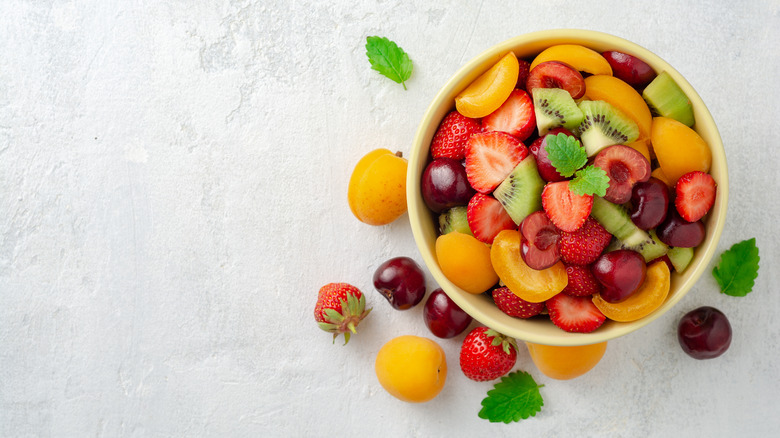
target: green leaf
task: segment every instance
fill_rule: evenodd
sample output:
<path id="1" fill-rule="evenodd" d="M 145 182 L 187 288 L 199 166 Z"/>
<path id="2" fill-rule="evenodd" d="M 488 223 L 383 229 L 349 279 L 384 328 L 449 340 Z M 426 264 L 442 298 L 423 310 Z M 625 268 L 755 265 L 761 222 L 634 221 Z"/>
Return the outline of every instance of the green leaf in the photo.
<path id="1" fill-rule="evenodd" d="M 721 255 L 719 264 L 713 269 L 712 273 L 719 285 L 722 293 L 732 296 L 742 297 L 751 292 L 758 274 L 760 257 L 755 237 L 735 244 Z"/>
<path id="2" fill-rule="evenodd" d="M 551 163 L 562 176 L 567 177 L 573 176 L 575 172 L 586 164 L 588 159 L 585 149 L 575 137 L 562 133 L 555 135 L 547 135 L 545 150 Z"/>
<path id="3" fill-rule="evenodd" d="M 592 195 L 605 196 L 607 188 L 609 187 L 609 177 L 604 170 L 593 165 L 590 165 L 576 172 L 576 177 L 569 182 L 569 189 L 574 193 L 580 195 Z"/>
<path id="4" fill-rule="evenodd" d="M 481 401 L 482 408 L 478 414 L 480 418 L 489 420 L 491 422 L 502 422 L 507 423 L 514 422 L 533 416 L 540 411 L 544 402 L 538 389 L 545 385 L 538 385 L 528 372 L 516 371 L 505 376 L 487 393 L 487 397 Z"/>
<path id="5" fill-rule="evenodd" d="M 392 80 L 403 85 L 406 91 L 405 81 L 409 79 L 412 73 L 413 68 L 413 64 L 407 53 L 394 42 L 385 37 L 369 36 L 366 43 L 366 54 L 373 69 Z"/>

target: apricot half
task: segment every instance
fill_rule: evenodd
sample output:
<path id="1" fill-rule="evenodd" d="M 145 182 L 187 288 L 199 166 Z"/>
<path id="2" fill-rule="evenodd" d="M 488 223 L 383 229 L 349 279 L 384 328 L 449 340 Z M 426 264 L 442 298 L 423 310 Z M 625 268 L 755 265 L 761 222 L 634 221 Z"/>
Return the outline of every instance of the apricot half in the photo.
<path id="1" fill-rule="evenodd" d="M 696 131 L 682 123 L 673 119 L 664 117 L 655 117 L 652 121 L 650 138 L 653 150 L 660 166 L 670 186 L 673 186 L 682 175 L 696 170 L 708 173 L 712 162 L 711 152 L 707 143 Z"/>
<path id="2" fill-rule="evenodd" d="M 662 305 L 666 298 L 670 289 L 670 270 L 665 261 L 658 261 L 647 267 L 645 281 L 636 292 L 624 300 L 616 303 L 610 303 L 606 301 L 598 294 L 594 295 L 592 300 L 595 306 L 608 318 L 615 321 L 624 322 L 635 321 L 648 315 Z"/>
<path id="3" fill-rule="evenodd" d="M 455 102 L 457 111 L 467 118 L 480 118 L 488 115 L 500 107 L 509 96 L 517 82 L 519 71 L 519 63 L 515 54 L 511 52 L 505 55 L 494 65 L 474 81 L 456 97 Z"/>
<path id="4" fill-rule="evenodd" d="M 548 268 L 541 270 L 532 269 L 526 264 L 520 254 L 521 235 L 517 230 L 502 230 L 494 239 L 490 252 L 490 257 L 494 269 L 501 281 L 516 295 L 526 301 L 535 303 L 545 301 L 559 293 L 568 285 L 568 276 L 564 265 L 560 261 Z"/>
<path id="5" fill-rule="evenodd" d="M 537 65 L 543 62 L 550 61 L 560 61 L 570 65 L 579 71 L 585 72 L 594 75 L 612 75 L 612 68 L 608 61 L 599 53 L 589 48 L 575 44 L 561 44 L 549 47 L 540 53 L 533 61 L 530 68 L 532 69 Z"/>

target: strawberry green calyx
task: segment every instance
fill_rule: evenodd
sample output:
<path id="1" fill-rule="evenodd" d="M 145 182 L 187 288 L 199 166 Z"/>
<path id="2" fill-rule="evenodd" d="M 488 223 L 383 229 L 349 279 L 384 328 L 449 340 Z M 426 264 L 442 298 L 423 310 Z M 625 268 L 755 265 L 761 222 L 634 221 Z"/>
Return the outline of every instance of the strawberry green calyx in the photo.
<path id="1" fill-rule="evenodd" d="M 517 345 L 515 339 L 502 334 L 492 329 L 487 329 L 485 333 L 486 337 L 492 338 L 491 345 L 493 346 L 497 346 L 501 345 L 503 351 L 507 354 L 511 354 L 512 349 L 517 350 Z"/>
<path id="2" fill-rule="evenodd" d="M 365 309 L 366 305 L 365 297 L 361 292 L 353 293 L 351 291 L 346 294 L 346 299 L 339 299 L 340 307 L 338 310 L 332 307 L 326 307 L 322 309 L 320 314 L 321 318 L 318 318 L 318 325 L 322 330 L 333 333 L 333 344 L 340 333 L 344 335 L 345 339 L 344 346 L 348 343 L 352 334 L 358 333 L 356 329 L 360 322 L 370 313 L 371 309 Z"/>

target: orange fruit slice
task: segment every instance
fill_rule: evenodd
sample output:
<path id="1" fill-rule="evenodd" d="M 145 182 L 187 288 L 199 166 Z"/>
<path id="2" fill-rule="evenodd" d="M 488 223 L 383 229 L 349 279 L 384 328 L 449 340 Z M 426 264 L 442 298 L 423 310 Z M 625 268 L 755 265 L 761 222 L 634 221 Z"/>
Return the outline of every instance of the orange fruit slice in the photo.
<path id="1" fill-rule="evenodd" d="M 549 47 L 540 53 L 532 62 L 530 68 L 532 69 L 537 65 L 543 62 L 550 61 L 560 61 L 570 65 L 577 70 L 588 73 L 592 75 L 612 75 L 612 69 L 608 61 L 599 53 L 589 48 L 575 44 L 561 44 Z"/>
<path id="2" fill-rule="evenodd" d="M 519 71 L 519 63 L 514 53 L 509 52 L 488 70 L 475 80 L 455 98 L 456 110 L 467 118 L 480 118 L 488 115 L 500 107 L 507 99 L 517 83 Z"/>
<path id="3" fill-rule="evenodd" d="M 658 261 L 647 267 L 646 280 L 635 293 L 623 301 L 616 303 L 609 303 L 605 301 L 597 294 L 593 296 L 593 302 L 596 306 L 606 317 L 615 321 L 624 322 L 635 321 L 648 315 L 662 305 L 666 298 L 670 289 L 670 272 L 667 264 L 663 261 Z"/>
<path id="4" fill-rule="evenodd" d="M 652 122 L 651 129 L 651 143 L 660 167 L 668 179 L 670 186 L 674 185 L 681 176 L 689 172 L 697 170 L 708 173 L 710 168 L 712 159 L 709 147 L 703 138 L 691 128 L 673 119 L 664 117 L 655 117 Z"/>
<path id="5" fill-rule="evenodd" d="M 568 278 L 565 267 L 560 261 L 551 267 L 543 270 L 535 270 L 527 266 L 520 254 L 520 233 L 516 230 L 503 230 L 494 239 L 490 252 L 490 257 L 494 269 L 501 281 L 517 296 L 527 301 L 535 303 L 545 301 L 562 291 L 568 283 Z"/>

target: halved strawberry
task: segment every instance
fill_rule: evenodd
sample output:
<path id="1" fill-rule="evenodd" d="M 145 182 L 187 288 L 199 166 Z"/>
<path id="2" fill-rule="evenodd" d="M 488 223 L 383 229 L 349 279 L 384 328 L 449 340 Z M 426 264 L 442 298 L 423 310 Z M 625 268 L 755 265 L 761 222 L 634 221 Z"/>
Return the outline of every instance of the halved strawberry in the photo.
<path id="1" fill-rule="evenodd" d="M 466 145 L 465 158 L 465 168 L 469 182 L 476 191 L 487 194 L 493 191 L 514 169 L 529 153 L 525 145 L 511 135 L 501 132 L 482 132 L 471 135 Z"/>
<path id="2" fill-rule="evenodd" d="M 545 184 L 542 194 L 542 205 L 545 212 L 554 225 L 563 231 L 570 232 L 574 231 L 580 228 L 589 216 L 593 205 L 593 197 L 590 195 L 577 195 L 569 190 L 569 181 L 562 181 Z"/>
<path id="3" fill-rule="evenodd" d="M 601 287 L 593 275 L 588 265 L 566 265 L 566 270 L 568 278 L 568 281 L 567 285 L 562 292 L 572 296 L 581 297 L 587 297 L 592 295 L 601 291 Z"/>
<path id="4" fill-rule="evenodd" d="M 495 237 L 500 231 L 507 229 L 515 229 L 516 225 L 499 201 L 492 196 L 480 193 L 476 193 L 470 200 L 467 207 L 467 219 L 469 227 L 476 238 L 485 243 L 492 244 Z"/>
<path id="5" fill-rule="evenodd" d="M 509 316 L 525 319 L 535 316 L 542 312 L 545 306 L 544 302 L 532 303 L 525 300 L 516 295 L 507 287 L 503 286 L 493 290 L 492 295 L 494 301 L 498 308 Z"/>
<path id="6" fill-rule="evenodd" d="M 478 120 L 466 117 L 456 111 L 452 111 L 443 119 L 434 136 L 431 145 L 431 154 L 434 159 L 442 157 L 452 158 L 458 160 L 462 160 L 465 156 L 465 146 L 468 139 L 473 133 L 479 132 L 481 128 Z"/>
<path id="7" fill-rule="evenodd" d="M 692 171 L 679 178 L 676 184 L 675 189 L 676 196 L 675 201 L 675 207 L 682 218 L 689 222 L 695 222 L 701 219 L 711 208 L 715 201 L 717 185 L 712 176 L 707 173 L 700 171 Z"/>
<path id="8" fill-rule="evenodd" d="M 534 131 L 536 127 L 536 118 L 532 98 L 525 90 L 515 89 L 511 93 L 505 102 L 495 111 L 482 119 L 482 125 L 485 131 L 498 131 L 505 132 L 517 138 L 522 141 L 526 140 Z"/>
<path id="9" fill-rule="evenodd" d="M 561 259 L 565 264 L 586 265 L 593 263 L 609 244 L 612 238 L 612 236 L 600 223 L 591 217 L 588 217 L 581 227 L 573 232 L 560 232 L 559 248 Z"/>
<path id="10" fill-rule="evenodd" d="M 603 324 L 606 318 L 604 314 L 594 305 L 590 297 L 576 297 L 568 295 L 564 293 L 559 293 L 545 302 L 552 322 L 561 329 L 568 332 L 587 333 L 594 331 Z"/>

